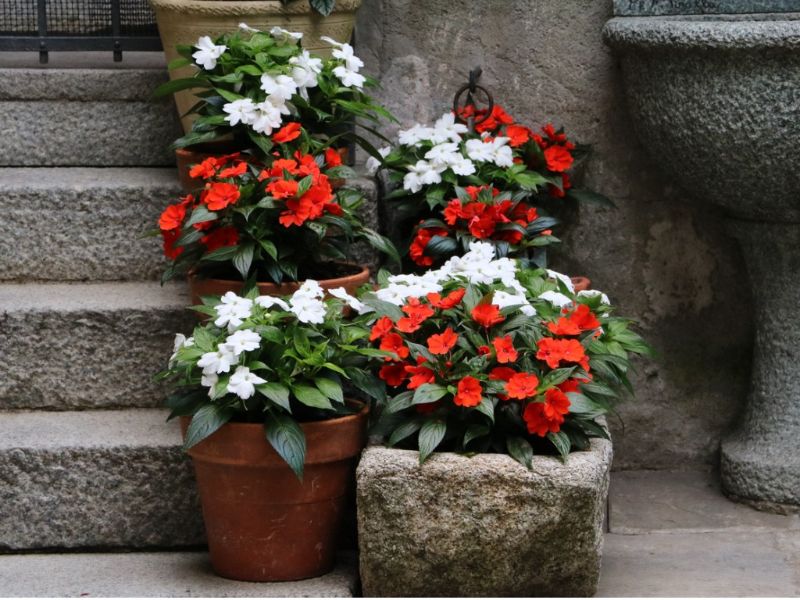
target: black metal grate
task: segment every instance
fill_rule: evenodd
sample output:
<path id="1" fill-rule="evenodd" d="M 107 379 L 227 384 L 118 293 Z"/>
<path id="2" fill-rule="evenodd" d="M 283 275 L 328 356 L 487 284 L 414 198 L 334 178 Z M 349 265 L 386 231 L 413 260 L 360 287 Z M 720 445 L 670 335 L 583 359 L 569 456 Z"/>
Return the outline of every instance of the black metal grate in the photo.
<path id="1" fill-rule="evenodd" d="M 74 51 L 109 50 L 114 51 L 114 60 L 121 60 L 122 50 L 161 50 L 154 14 L 147 0 L 0 0 L 0 50 L 39 50 L 42 62 L 47 62 L 47 53 L 52 50 L 70 50 Z"/>

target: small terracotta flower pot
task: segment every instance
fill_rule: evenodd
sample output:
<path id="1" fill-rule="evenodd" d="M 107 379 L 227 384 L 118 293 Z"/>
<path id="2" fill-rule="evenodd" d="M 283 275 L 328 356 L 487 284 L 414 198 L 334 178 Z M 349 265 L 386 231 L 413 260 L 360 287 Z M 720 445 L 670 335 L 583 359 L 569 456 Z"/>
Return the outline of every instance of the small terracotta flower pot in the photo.
<path id="1" fill-rule="evenodd" d="M 221 279 L 208 279 L 202 278 L 191 272 L 188 279 L 192 304 L 197 305 L 202 304 L 201 297 L 206 296 L 221 296 L 229 290 L 239 294 L 244 286 L 244 281 Z M 353 294 L 360 286 L 369 281 L 370 273 L 368 266 L 351 265 L 360 269 L 356 274 L 329 279 L 324 279 L 317 281 L 324 290 L 343 287 L 348 293 Z M 281 296 L 292 294 L 304 283 L 299 282 L 286 282 L 279 284 L 268 282 L 257 282 L 260 295 Z"/>
<path id="2" fill-rule="evenodd" d="M 589 289 L 591 285 L 591 281 L 587 277 L 581 276 L 571 277 L 571 280 L 575 289 L 575 292 L 585 291 Z"/>
<path id="3" fill-rule="evenodd" d="M 263 423 L 228 423 L 188 451 L 193 461 L 202 507 L 212 567 L 220 576 L 245 581 L 290 581 L 320 576 L 334 567 L 338 536 L 357 458 L 365 445 L 368 408 L 365 404 L 359 413 L 339 418 L 302 424 L 307 446 L 303 483 L 299 479 L 265 439 Z M 190 418 L 182 417 L 184 436 Z"/>

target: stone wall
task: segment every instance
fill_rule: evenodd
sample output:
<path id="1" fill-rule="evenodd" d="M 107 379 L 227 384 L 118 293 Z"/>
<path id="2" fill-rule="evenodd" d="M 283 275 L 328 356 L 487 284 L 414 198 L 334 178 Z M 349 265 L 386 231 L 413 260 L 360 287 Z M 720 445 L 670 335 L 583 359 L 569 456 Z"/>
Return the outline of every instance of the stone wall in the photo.
<path id="1" fill-rule="evenodd" d="M 739 248 L 725 235 L 721 214 L 699 207 L 659 171 L 657 164 L 638 143 L 628 117 L 617 62 L 601 40 L 601 28 L 612 15 L 612 0 L 474 0 L 464 3 L 447 0 L 364 0 L 357 28 L 358 54 L 367 62 L 366 71 L 380 78 L 384 89 L 378 95 L 405 126 L 434 118 L 449 107 L 454 92 L 475 65 L 483 66 L 482 82 L 494 91 L 496 100 L 522 121 L 535 126 L 548 122 L 564 126 L 571 137 L 595 148 L 583 171 L 583 185 L 609 195 L 617 204 L 616 210 L 584 205 L 566 234 L 561 252 L 551 258 L 553 268 L 589 276 L 597 288 L 607 292 L 623 314 L 638 317 L 645 335 L 659 353 L 656 361 L 639 363 L 635 382 L 638 397 L 620 406 L 620 419 L 610 419 L 615 441 L 615 468 L 688 468 L 716 464 L 720 439 L 736 420 L 747 394 L 752 340 L 751 305 Z"/>

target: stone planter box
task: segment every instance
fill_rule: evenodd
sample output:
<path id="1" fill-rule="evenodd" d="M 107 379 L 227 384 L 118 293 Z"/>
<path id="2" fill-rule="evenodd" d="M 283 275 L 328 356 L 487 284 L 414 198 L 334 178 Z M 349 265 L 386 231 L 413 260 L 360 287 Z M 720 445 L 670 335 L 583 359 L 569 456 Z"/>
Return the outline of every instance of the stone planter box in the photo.
<path id="1" fill-rule="evenodd" d="M 518 596 L 590 596 L 595 593 L 599 574 L 612 449 L 610 441 L 595 439 L 589 451 L 572 453 L 565 464 L 554 457 L 536 456 L 530 471 L 506 455 L 490 454 L 467 457 L 451 453 L 436 453 L 420 468 L 417 452 L 375 446 L 365 449 L 357 470 L 357 491 L 360 570 L 364 596 Z"/>

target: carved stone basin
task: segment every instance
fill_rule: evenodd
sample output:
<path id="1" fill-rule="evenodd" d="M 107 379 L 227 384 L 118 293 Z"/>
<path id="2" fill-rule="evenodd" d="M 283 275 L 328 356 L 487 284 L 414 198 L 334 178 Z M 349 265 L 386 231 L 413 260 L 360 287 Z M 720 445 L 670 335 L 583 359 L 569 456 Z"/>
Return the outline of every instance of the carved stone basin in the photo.
<path id="1" fill-rule="evenodd" d="M 716 204 L 728 214 L 728 231 L 741 242 L 755 303 L 756 334 L 751 389 L 748 404 L 739 429 L 722 444 L 723 485 L 730 495 L 778 510 L 800 506 L 800 13 L 733 16 L 713 15 L 614 18 L 607 24 L 603 35 L 621 61 L 628 106 L 639 138 L 659 166 L 696 201 Z"/>

